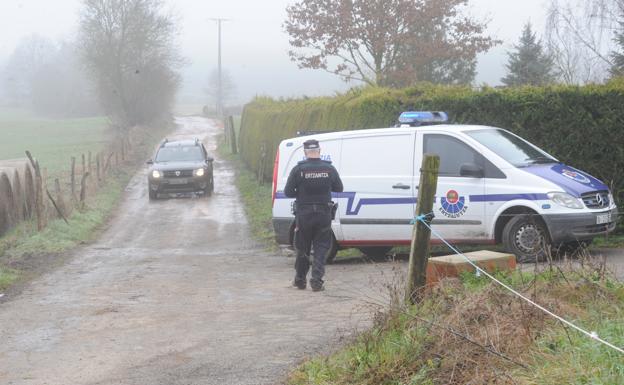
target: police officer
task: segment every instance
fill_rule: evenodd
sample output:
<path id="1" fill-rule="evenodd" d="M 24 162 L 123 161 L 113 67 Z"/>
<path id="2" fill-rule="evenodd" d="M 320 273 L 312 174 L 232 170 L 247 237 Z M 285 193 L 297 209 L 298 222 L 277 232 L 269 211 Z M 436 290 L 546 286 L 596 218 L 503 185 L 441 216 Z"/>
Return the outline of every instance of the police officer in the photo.
<path id="1" fill-rule="evenodd" d="M 331 192 L 343 192 L 343 184 L 336 169 L 332 166 L 330 161 L 320 160 L 320 146 L 317 140 L 311 139 L 304 142 L 304 151 L 306 159 L 298 163 L 291 171 L 284 190 L 286 197 L 295 198 L 296 216 L 295 243 L 297 254 L 295 265 L 296 274 L 293 285 L 302 290 L 306 288 L 306 279 L 310 266 L 310 254 L 313 248 L 314 254 L 310 283 L 312 291 L 323 291 L 323 278 L 325 270 L 325 261 L 332 242 L 331 224 L 333 203 L 331 199 Z"/>

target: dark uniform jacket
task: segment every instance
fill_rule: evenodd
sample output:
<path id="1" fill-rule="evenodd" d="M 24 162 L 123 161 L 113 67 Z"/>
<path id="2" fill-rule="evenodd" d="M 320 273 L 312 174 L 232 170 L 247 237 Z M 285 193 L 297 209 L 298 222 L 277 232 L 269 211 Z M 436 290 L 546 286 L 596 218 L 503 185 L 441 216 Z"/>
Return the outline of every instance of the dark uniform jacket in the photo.
<path id="1" fill-rule="evenodd" d="M 296 198 L 297 205 L 314 204 L 326 204 L 331 202 L 331 192 L 343 192 L 343 185 L 338 173 L 334 166 L 330 162 L 319 159 L 307 159 L 298 163 L 292 170 L 287 181 L 284 192 L 287 197 Z"/>

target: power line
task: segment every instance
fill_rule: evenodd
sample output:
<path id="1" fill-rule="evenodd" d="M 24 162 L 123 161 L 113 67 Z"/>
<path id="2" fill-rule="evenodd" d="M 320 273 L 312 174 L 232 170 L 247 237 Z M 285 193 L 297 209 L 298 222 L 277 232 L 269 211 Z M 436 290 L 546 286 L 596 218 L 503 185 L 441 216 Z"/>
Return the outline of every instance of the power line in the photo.
<path id="1" fill-rule="evenodd" d="M 216 21 L 218 28 L 218 74 L 217 95 L 216 106 L 217 114 L 219 117 L 223 116 L 223 90 L 222 67 L 222 23 L 226 21 L 230 21 L 229 19 L 221 18 L 209 18 L 209 20 Z"/>

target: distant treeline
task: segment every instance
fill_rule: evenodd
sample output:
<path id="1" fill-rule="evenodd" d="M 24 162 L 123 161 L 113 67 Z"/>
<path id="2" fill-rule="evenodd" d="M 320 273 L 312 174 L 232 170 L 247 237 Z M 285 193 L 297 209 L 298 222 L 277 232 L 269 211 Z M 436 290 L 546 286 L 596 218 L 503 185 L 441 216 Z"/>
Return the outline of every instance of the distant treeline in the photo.
<path id="1" fill-rule="evenodd" d="M 32 110 L 39 115 L 66 117 L 91 116 L 102 113 L 86 70 L 83 64 L 76 44 L 72 42 L 64 42 L 56 43 L 40 36 L 34 35 L 25 39 L 17 46 L 4 65 L 0 67 L 0 105 Z"/>
<path id="2" fill-rule="evenodd" d="M 501 89 L 485 88 L 477 90 L 468 87 L 434 86 L 425 85 L 401 90 L 380 88 L 356 89 L 344 94 L 333 97 L 309 98 L 293 100 L 275 100 L 267 98 L 259 98 L 244 107 L 240 141 L 241 153 L 248 166 L 254 170 L 263 167 L 262 176 L 271 177 L 272 159 L 281 140 L 295 136 L 298 130 L 334 131 L 386 127 L 393 125 L 403 110 L 436 110 L 448 112 L 453 123 L 488 125 L 509 129 L 544 149 L 566 163 L 589 172 L 612 186 L 620 204 L 624 201 L 624 134 L 624 80 L 618 79 L 603 85 L 505 88 Z M 378 153 L 370 156 L 382 156 L 387 149 L 380 148 Z"/>

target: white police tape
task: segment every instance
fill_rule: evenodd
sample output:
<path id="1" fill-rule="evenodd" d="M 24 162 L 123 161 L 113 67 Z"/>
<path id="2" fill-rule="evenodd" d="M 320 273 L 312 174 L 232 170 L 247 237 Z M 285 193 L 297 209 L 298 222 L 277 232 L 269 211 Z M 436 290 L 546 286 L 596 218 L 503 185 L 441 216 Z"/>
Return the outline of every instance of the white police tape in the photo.
<path id="1" fill-rule="evenodd" d="M 454 252 L 462 257 L 476 269 L 476 275 L 479 276 L 483 274 L 507 290 L 511 292 L 525 301 L 541 310 L 552 317 L 587 336 L 623 354 L 624 354 L 624 349 L 621 348 L 599 337 L 596 331 L 589 332 L 577 326 L 571 322 L 554 313 L 513 289 L 509 286 L 497 279 L 486 271 L 482 269 L 465 255 L 445 240 L 438 232 L 434 230 L 428 222 L 427 219 L 431 214 L 417 216 L 413 222 L 421 221 L 432 233 Z"/>

